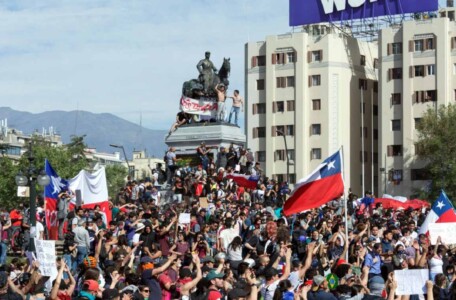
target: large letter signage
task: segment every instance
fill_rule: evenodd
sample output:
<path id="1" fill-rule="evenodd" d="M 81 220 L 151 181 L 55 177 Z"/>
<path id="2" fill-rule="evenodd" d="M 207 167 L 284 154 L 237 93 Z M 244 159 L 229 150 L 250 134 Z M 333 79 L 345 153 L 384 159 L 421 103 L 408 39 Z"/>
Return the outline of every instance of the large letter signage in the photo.
<path id="1" fill-rule="evenodd" d="M 408 13 L 412 13 L 432 11 L 438 10 L 438 0 L 290 0 L 290 26 L 294 26 L 326 22 L 336 22 L 345 20 L 369 18 L 387 15 L 394 15 Z"/>

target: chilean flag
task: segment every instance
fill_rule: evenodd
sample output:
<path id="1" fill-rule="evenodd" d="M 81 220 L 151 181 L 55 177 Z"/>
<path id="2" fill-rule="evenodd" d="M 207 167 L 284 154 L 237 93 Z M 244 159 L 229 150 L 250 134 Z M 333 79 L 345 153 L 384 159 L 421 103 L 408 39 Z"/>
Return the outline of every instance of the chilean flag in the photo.
<path id="1" fill-rule="evenodd" d="M 246 175 L 238 174 L 233 173 L 226 176 L 229 179 L 233 179 L 233 181 L 237 183 L 240 186 L 252 189 L 256 189 L 258 184 L 259 178 L 259 176 Z"/>
<path id="2" fill-rule="evenodd" d="M 49 185 L 46 186 L 44 190 L 45 203 L 46 223 L 49 230 L 52 227 L 58 226 L 57 210 L 57 205 L 59 200 L 58 195 L 63 191 L 68 191 L 68 181 L 59 177 L 47 159 L 45 161 L 45 172 L 51 178 Z"/>
<path id="3" fill-rule="evenodd" d="M 456 215 L 453 207 L 447 196 L 443 190 L 442 190 L 440 194 L 438 199 L 433 203 L 431 210 L 427 216 L 424 222 L 421 226 L 419 232 L 420 233 L 426 234 L 428 231 L 429 224 L 434 223 L 445 223 L 456 222 Z"/>
<path id="4" fill-rule="evenodd" d="M 340 150 L 325 160 L 308 176 L 297 183 L 289 199 L 285 202 L 283 210 L 284 214 L 287 216 L 321 206 L 332 200 L 336 199 L 342 196 L 344 192 L 344 184 L 342 176 L 343 160 L 341 150 Z"/>

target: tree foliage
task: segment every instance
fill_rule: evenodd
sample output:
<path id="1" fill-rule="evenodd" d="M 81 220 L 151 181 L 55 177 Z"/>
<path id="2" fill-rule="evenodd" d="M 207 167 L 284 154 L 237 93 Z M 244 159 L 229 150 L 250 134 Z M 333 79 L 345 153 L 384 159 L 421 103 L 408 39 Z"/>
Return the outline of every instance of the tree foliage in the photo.
<path id="1" fill-rule="evenodd" d="M 19 199 L 17 196 L 17 187 L 15 181 L 15 177 L 18 173 L 19 167 L 13 164 L 13 160 L 4 155 L 0 157 L 0 167 L 2 175 L 0 178 L 0 206 L 3 208 L 10 209 L 17 204 Z"/>
<path id="2" fill-rule="evenodd" d="M 423 116 L 418 126 L 418 140 L 416 144 L 416 152 L 419 158 L 423 160 L 426 164 L 426 170 L 429 177 L 432 181 L 430 188 L 427 192 L 428 199 L 436 199 L 441 189 L 443 188 L 451 200 L 456 201 L 456 105 L 451 105 L 447 106 L 442 106 L 437 109 L 429 109 Z"/>
<path id="3" fill-rule="evenodd" d="M 108 187 L 108 192 L 109 196 L 113 199 L 116 199 L 117 195 L 121 188 L 125 186 L 125 178 L 127 177 L 128 171 L 126 167 L 119 165 L 109 165 L 105 167 L 107 183 Z"/>

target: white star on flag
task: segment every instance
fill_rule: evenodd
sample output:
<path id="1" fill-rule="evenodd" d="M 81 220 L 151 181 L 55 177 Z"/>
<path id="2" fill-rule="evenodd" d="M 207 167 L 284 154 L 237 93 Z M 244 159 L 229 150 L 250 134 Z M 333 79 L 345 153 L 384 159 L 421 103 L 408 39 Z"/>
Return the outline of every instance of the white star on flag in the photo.
<path id="1" fill-rule="evenodd" d="M 60 177 L 51 176 L 51 179 L 54 189 L 52 193 L 55 194 L 59 194 L 61 191 L 64 186 L 65 188 L 65 184 L 62 183 Z"/>
<path id="2" fill-rule="evenodd" d="M 438 208 L 441 209 L 443 209 L 441 208 L 445 206 L 446 205 L 442 202 L 444 201 L 439 201 L 437 205 Z"/>
<path id="3" fill-rule="evenodd" d="M 327 166 L 328 166 L 328 170 L 332 169 L 333 167 L 335 170 L 335 161 L 330 161 L 332 162 L 329 162 Z"/>

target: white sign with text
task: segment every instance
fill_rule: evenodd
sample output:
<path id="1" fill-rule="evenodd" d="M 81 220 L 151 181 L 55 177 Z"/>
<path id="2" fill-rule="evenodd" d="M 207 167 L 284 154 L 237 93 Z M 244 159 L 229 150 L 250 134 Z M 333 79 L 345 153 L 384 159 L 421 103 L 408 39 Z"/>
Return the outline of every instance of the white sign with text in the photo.
<path id="1" fill-rule="evenodd" d="M 435 245 L 438 238 L 440 235 L 442 242 L 443 242 L 447 244 L 456 244 L 456 222 L 451 222 L 453 223 L 433 223 L 429 224 L 429 231 L 431 243 L 433 245 Z"/>
<path id="2" fill-rule="evenodd" d="M 428 269 L 413 269 L 409 270 L 396 270 L 394 273 L 395 280 L 397 281 L 398 286 L 396 291 L 396 295 L 419 295 L 427 293 L 426 282 L 429 278 L 429 273 Z"/>

